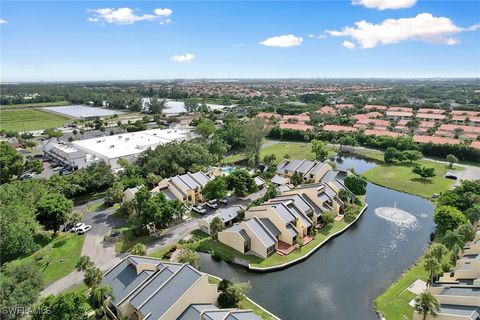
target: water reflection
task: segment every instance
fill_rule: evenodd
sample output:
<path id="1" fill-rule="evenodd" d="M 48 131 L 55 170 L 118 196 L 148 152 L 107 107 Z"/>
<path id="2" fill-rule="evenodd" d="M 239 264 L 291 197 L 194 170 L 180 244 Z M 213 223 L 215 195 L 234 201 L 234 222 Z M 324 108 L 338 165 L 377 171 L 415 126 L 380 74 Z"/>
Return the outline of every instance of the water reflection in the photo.
<path id="1" fill-rule="evenodd" d="M 220 262 L 212 260 L 209 255 L 202 255 L 202 270 L 224 278 L 234 278 L 244 281 L 250 281 L 253 286 L 249 296 L 283 319 L 371 319 L 375 317 L 373 306 L 374 299 L 402 274 L 404 270 L 421 256 L 429 240 L 429 235 L 433 228 L 432 214 L 434 209 L 432 203 L 424 199 L 377 186 L 369 183 L 367 189 L 369 207 L 359 222 L 342 235 L 327 244 L 306 261 L 281 271 L 265 274 L 257 274 Z M 417 219 L 416 228 L 406 228 L 381 218 L 375 214 L 375 208 L 392 207 L 396 202 L 396 207 L 409 213 Z M 363 172 L 376 165 L 362 159 L 343 158 L 342 168 L 355 167 L 357 172 Z"/>

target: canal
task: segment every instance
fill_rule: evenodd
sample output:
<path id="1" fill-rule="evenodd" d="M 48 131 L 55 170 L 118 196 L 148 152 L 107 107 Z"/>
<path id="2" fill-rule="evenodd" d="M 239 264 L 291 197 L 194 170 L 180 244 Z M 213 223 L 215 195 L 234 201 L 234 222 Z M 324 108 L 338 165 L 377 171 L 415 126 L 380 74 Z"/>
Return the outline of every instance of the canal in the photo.
<path id="1" fill-rule="evenodd" d="M 209 255 L 202 255 L 201 270 L 223 278 L 250 281 L 252 287 L 249 296 L 261 305 L 283 319 L 320 319 L 324 320 L 339 319 L 375 319 L 374 304 L 375 298 L 386 290 L 402 274 L 404 270 L 419 258 L 425 250 L 434 227 L 432 216 L 434 208 L 431 202 L 422 198 L 381 187 L 369 183 L 367 187 L 367 196 L 368 208 L 360 220 L 342 235 L 330 241 L 307 260 L 284 270 L 265 274 L 253 273 L 241 268 L 213 260 Z M 377 215 L 374 210 L 380 207 L 397 207 L 415 216 L 414 223 L 398 224 Z M 361 173 L 375 166 L 373 162 L 350 157 L 338 160 L 338 167 L 343 169 L 352 168 Z"/>

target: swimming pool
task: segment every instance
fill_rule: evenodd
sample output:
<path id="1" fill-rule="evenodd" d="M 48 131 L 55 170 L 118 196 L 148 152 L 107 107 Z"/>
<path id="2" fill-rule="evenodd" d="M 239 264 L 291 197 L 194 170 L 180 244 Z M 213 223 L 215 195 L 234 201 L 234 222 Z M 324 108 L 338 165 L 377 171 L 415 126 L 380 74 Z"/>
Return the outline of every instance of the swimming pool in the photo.
<path id="1" fill-rule="evenodd" d="M 222 167 L 222 171 L 227 175 L 235 171 L 236 169 L 235 167 L 231 166 L 225 166 L 227 167 Z"/>

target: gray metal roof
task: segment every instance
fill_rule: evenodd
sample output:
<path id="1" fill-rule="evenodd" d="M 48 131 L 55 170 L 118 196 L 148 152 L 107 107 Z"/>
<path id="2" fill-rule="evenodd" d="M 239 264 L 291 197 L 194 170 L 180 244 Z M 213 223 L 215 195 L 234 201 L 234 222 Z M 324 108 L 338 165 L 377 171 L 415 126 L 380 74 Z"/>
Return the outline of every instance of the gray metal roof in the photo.
<path id="1" fill-rule="evenodd" d="M 325 186 L 324 191 L 329 197 L 333 199 L 337 194 L 335 190 L 330 187 L 329 185 L 325 183 Z"/>
<path id="2" fill-rule="evenodd" d="M 283 160 L 282 162 L 277 165 L 276 172 L 280 174 L 284 174 L 285 172 L 285 168 L 288 163 L 288 161 L 287 160 Z"/>
<path id="3" fill-rule="evenodd" d="M 318 218 L 324 211 L 321 207 L 317 206 L 315 202 L 306 194 L 302 194 L 302 198 L 309 203 L 309 204 L 314 210 L 314 211 Z"/>
<path id="4" fill-rule="evenodd" d="M 313 211 L 311 207 L 300 195 L 296 194 L 292 194 L 290 195 L 280 195 L 273 199 L 273 201 L 277 200 L 286 200 L 290 199 L 294 202 L 297 207 L 301 209 L 304 213 L 308 214 L 312 211 Z"/>
<path id="5" fill-rule="evenodd" d="M 210 181 L 210 178 L 207 176 L 202 172 L 197 172 L 190 175 L 203 187 Z"/>
<path id="6" fill-rule="evenodd" d="M 254 178 L 255 184 L 258 186 L 264 185 L 265 183 L 265 182 L 262 178 L 257 176 L 257 177 Z"/>
<path id="7" fill-rule="evenodd" d="M 137 309 L 140 309 L 143 304 L 147 301 L 150 296 L 156 292 L 156 290 L 169 280 L 169 278 L 175 273 L 168 268 L 164 268 L 164 269 L 154 275 L 152 279 L 150 279 L 147 285 L 140 290 L 130 299 L 130 303 Z"/>
<path id="8" fill-rule="evenodd" d="M 260 218 L 260 220 L 262 223 L 270 232 L 275 238 L 278 238 L 281 233 L 279 229 L 272 223 L 270 219 L 266 218 Z"/>
<path id="9" fill-rule="evenodd" d="M 292 203 L 288 205 L 287 206 L 291 213 L 295 215 L 295 217 L 299 219 L 308 227 L 312 226 L 312 221 L 301 211 Z"/>
<path id="10" fill-rule="evenodd" d="M 258 317 L 253 311 L 247 310 L 249 311 L 235 311 L 231 312 L 225 320 L 260 320 L 263 318 Z"/>
<path id="11" fill-rule="evenodd" d="M 201 275 L 198 271 L 189 265 L 184 265 L 162 285 L 158 286 L 154 286 L 156 290 L 150 297 L 146 297 L 147 299 L 138 309 L 145 317 L 147 319 L 160 319 L 185 293 L 189 289 L 197 282 Z"/>
<path id="12" fill-rule="evenodd" d="M 285 168 L 286 171 L 296 171 L 298 167 L 302 164 L 303 161 L 302 160 L 294 159 L 290 161 L 290 162 Z"/>
<path id="13" fill-rule="evenodd" d="M 200 320 L 201 314 L 203 311 L 212 309 L 216 309 L 218 308 L 214 305 L 210 304 L 192 304 L 176 319 L 179 320 Z"/>
<path id="14" fill-rule="evenodd" d="M 215 217 L 219 218 L 225 223 L 229 222 L 235 219 L 238 215 L 238 211 L 242 210 L 242 206 L 230 206 L 232 207 L 224 208 L 219 210 L 213 215 L 211 215 L 205 218 L 206 221 L 210 223 Z"/>
<path id="15" fill-rule="evenodd" d="M 289 191 L 292 189 L 287 185 L 280 185 L 278 188 L 278 190 L 280 193 L 283 192 Z"/>
<path id="16" fill-rule="evenodd" d="M 190 188 L 188 189 L 195 189 L 201 187 L 200 183 L 195 180 L 191 173 L 189 173 L 185 174 L 178 177 Z"/>
<path id="17" fill-rule="evenodd" d="M 161 264 L 161 263 L 162 262 L 157 259 L 150 258 L 146 257 L 138 256 L 129 256 L 127 259 L 129 262 L 136 266 L 136 265 L 141 264 L 150 264 L 154 266 L 157 266 Z"/>
<path id="18" fill-rule="evenodd" d="M 306 174 L 308 172 L 314 167 L 315 163 L 311 161 L 307 160 L 304 160 L 300 166 L 295 170 L 302 174 Z"/>
<path id="19" fill-rule="evenodd" d="M 178 198 L 167 188 L 161 191 L 162 192 L 163 192 L 168 200 L 177 200 Z"/>
<path id="20" fill-rule="evenodd" d="M 137 275 L 137 271 L 135 266 L 131 264 L 127 258 L 122 261 L 116 267 L 106 274 L 103 281 L 103 284 L 111 287 L 113 295 L 112 303 L 115 305 L 120 302 L 132 292 L 141 284 L 150 277 L 153 272 L 148 271 L 144 271 Z"/>
<path id="21" fill-rule="evenodd" d="M 320 162 L 316 162 L 316 165 L 307 173 L 315 175 L 316 174 L 323 168 L 326 166 L 328 166 L 328 164 Z"/>
<path id="22" fill-rule="evenodd" d="M 261 241 L 267 248 L 273 246 L 277 243 L 277 239 L 271 234 L 270 234 L 268 230 L 261 222 L 258 218 L 255 217 L 245 222 L 251 229 L 259 238 Z"/>
<path id="23" fill-rule="evenodd" d="M 286 226 L 286 227 L 289 232 L 292 236 L 297 236 L 298 234 L 298 232 L 294 226 L 291 223 Z"/>
<path id="24" fill-rule="evenodd" d="M 458 316 L 471 317 L 468 319 L 477 319 L 480 313 L 480 307 L 472 306 L 466 306 L 447 304 L 441 304 L 438 314 L 446 314 L 451 315 Z"/>
<path id="25" fill-rule="evenodd" d="M 295 217 L 282 202 L 278 204 L 274 204 L 270 206 L 273 208 L 274 208 L 274 210 L 285 223 L 287 223 L 291 222 L 295 220 Z"/>
<path id="26" fill-rule="evenodd" d="M 321 181 L 324 182 L 332 181 L 337 178 L 338 172 L 339 171 L 333 170 L 328 170 L 325 175 L 322 177 Z"/>
<path id="27" fill-rule="evenodd" d="M 230 311 L 228 310 L 223 310 L 220 309 L 216 310 L 208 311 L 203 314 L 203 318 L 206 320 L 224 320 L 227 315 L 228 315 Z"/>
<path id="28" fill-rule="evenodd" d="M 318 195 L 319 199 L 323 202 L 328 202 L 333 200 L 327 195 L 328 194 L 321 192 L 323 193 L 321 193 Z"/>
<path id="29" fill-rule="evenodd" d="M 180 180 L 180 176 L 175 176 L 171 178 L 171 181 L 176 188 L 183 193 L 186 194 L 187 191 L 191 189 L 181 178 Z"/>
<path id="30" fill-rule="evenodd" d="M 275 175 L 271 180 L 272 183 L 276 184 L 281 186 L 282 185 L 288 184 L 290 182 L 289 178 L 283 177 L 284 176 Z"/>

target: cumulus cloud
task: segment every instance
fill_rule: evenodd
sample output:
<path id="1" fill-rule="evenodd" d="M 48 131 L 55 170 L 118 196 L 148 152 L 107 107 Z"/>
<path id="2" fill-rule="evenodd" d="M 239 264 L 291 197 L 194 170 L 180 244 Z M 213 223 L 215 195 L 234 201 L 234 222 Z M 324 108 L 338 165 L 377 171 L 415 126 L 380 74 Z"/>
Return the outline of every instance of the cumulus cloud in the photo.
<path id="1" fill-rule="evenodd" d="M 6 24 L 9 22 L 7 20 L 1 19 L 0 20 L 0 24 Z"/>
<path id="2" fill-rule="evenodd" d="M 195 59 L 195 55 L 194 55 L 190 53 L 185 53 L 187 54 L 180 55 L 176 55 L 171 57 L 170 60 L 171 60 L 178 63 L 191 63 Z"/>
<path id="3" fill-rule="evenodd" d="M 271 37 L 259 43 L 265 46 L 274 47 L 279 47 L 284 48 L 288 47 L 299 46 L 303 42 L 303 38 L 292 35 L 293 34 L 287 34 L 289 35 L 284 35 Z"/>
<path id="4" fill-rule="evenodd" d="M 344 41 L 342 44 L 342 46 L 346 48 L 352 50 L 350 49 L 355 49 L 356 45 L 352 42 L 348 41 Z"/>
<path id="5" fill-rule="evenodd" d="M 162 24 L 169 23 L 170 21 L 169 17 L 172 15 L 173 11 L 167 8 L 163 9 L 155 9 L 153 14 L 137 14 L 136 10 L 126 7 L 117 9 L 111 8 L 89 9 L 88 11 L 92 16 L 88 18 L 88 21 L 93 22 L 104 22 L 113 24 L 124 25 L 132 24 L 136 22 L 145 21 L 158 21 Z"/>
<path id="6" fill-rule="evenodd" d="M 374 9 L 382 10 L 391 9 L 396 9 L 409 8 L 413 6 L 414 6 L 417 1 L 418 0 L 352 0 L 352 4 L 355 5 L 361 5 L 367 8 Z"/>
<path id="7" fill-rule="evenodd" d="M 335 30 L 327 30 L 326 32 L 333 36 L 345 36 L 350 37 L 356 40 L 362 48 L 373 48 L 380 44 L 384 45 L 397 43 L 408 40 L 415 40 L 437 44 L 448 44 L 450 45 L 458 43 L 458 40 L 452 38 L 452 36 L 465 31 L 474 31 L 480 28 L 480 25 L 475 25 L 468 28 L 462 28 L 455 25 L 449 18 L 443 17 L 435 17 L 428 13 L 422 13 L 412 18 L 386 19 L 380 24 L 371 23 L 364 20 L 355 23 L 355 27 L 346 27 L 339 31 Z"/>

